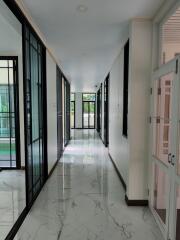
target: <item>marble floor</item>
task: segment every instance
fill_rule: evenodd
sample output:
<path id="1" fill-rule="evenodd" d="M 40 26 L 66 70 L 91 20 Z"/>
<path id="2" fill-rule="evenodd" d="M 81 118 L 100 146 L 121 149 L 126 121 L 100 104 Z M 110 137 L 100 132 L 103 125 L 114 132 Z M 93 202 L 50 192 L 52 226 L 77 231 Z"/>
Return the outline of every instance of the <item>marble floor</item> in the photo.
<path id="1" fill-rule="evenodd" d="M 4 240 L 7 235 L 22 212 L 24 210 L 26 202 L 25 185 L 25 171 L 7 170 L 3 170 L 5 171 L 0 172 L 0 240 Z"/>
<path id="2" fill-rule="evenodd" d="M 163 240 L 161 234 L 148 208 L 142 207 L 127 207 L 124 200 L 125 193 L 108 156 L 108 153 L 98 136 L 95 130 L 75 130 L 73 138 L 65 151 L 61 160 L 50 179 L 47 182 L 28 215 L 16 236 L 14 240 L 125 240 L 129 239 L 136 240 Z"/>

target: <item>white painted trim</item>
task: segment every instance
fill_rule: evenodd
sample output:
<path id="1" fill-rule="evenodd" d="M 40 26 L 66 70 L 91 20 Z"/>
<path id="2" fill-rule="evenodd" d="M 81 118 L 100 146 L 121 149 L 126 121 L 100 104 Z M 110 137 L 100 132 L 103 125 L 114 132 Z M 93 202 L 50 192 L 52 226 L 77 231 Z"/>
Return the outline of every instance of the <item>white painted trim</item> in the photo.
<path id="1" fill-rule="evenodd" d="M 164 2 L 163 4 L 157 12 L 153 20 L 153 23 L 160 23 L 165 16 L 166 16 L 169 11 L 169 9 L 173 9 L 171 8 L 176 5 L 177 2 L 179 2 L 179 0 L 166 0 L 165 4 Z"/>

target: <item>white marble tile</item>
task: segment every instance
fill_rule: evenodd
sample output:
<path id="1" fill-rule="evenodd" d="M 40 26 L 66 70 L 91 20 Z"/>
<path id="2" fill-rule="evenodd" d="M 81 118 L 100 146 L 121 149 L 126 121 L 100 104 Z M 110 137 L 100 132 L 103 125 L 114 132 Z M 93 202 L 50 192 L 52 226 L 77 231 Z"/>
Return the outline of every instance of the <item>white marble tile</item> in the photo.
<path id="1" fill-rule="evenodd" d="M 162 236 L 148 208 L 136 207 L 127 207 L 124 200 L 125 193 L 108 156 L 107 149 L 105 149 L 101 141 L 94 130 L 86 130 L 82 131 L 78 130 L 74 132 L 74 137 L 70 144 L 66 149 L 65 153 L 50 179 L 47 182 L 15 238 L 15 240 L 92 240 L 125 240 L 129 239 L 136 240 L 163 240 Z"/>
<path id="2" fill-rule="evenodd" d="M 11 171 L 5 170 L 1 172 L 0 173 L 0 240 L 4 240 L 7 235 L 22 212 L 24 210 L 26 202 L 25 185 L 25 172 L 23 171 L 9 170 Z"/>

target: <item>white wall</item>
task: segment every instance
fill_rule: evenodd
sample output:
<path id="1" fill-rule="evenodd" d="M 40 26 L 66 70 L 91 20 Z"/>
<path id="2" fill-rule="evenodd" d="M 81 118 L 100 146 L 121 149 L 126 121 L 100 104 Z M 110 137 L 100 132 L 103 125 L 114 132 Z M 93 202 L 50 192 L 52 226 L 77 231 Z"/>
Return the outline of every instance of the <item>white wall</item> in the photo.
<path id="1" fill-rule="evenodd" d="M 47 50 L 47 109 L 48 133 L 48 173 L 50 172 L 57 160 L 57 108 L 56 89 L 56 64 L 48 52 Z"/>
<path id="2" fill-rule="evenodd" d="M 114 63 L 112 68 L 110 72 L 110 78 L 109 101 L 109 107 L 110 105 L 109 112 L 109 152 L 121 174 L 126 184 L 128 184 L 128 175 L 129 153 L 129 140 L 124 137 L 123 137 L 122 133 L 123 117 L 123 89 L 124 67 L 124 50 L 122 49 L 119 55 Z"/>
<path id="3" fill-rule="evenodd" d="M 75 128 L 80 128 L 84 127 L 82 125 L 82 94 L 81 92 L 77 92 L 76 94 L 75 92 Z"/>
<path id="4" fill-rule="evenodd" d="M 127 186 L 127 195 L 130 200 L 143 200 L 148 199 L 148 137 L 150 102 L 151 57 L 152 45 L 152 23 L 148 20 L 136 19 L 131 22 L 129 35 L 130 41 L 130 52 L 129 59 L 130 57 L 129 76 L 129 93 L 128 116 L 128 138 L 122 136 L 123 114 L 123 86 L 124 64 L 124 52 L 123 48 L 114 63 L 110 73 L 110 98 L 109 131 L 109 152 L 116 164 Z M 128 35 L 124 40 L 124 45 L 128 38 Z"/>
<path id="5" fill-rule="evenodd" d="M 150 101 L 150 93 L 151 71 L 152 47 L 152 22 L 149 20 L 133 20 L 131 24 L 130 37 L 130 59 L 129 94 L 130 98 L 129 103 L 129 136 L 130 142 L 129 177 L 128 188 L 127 195 L 129 199 L 148 199 L 148 133 L 149 123 Z"/>

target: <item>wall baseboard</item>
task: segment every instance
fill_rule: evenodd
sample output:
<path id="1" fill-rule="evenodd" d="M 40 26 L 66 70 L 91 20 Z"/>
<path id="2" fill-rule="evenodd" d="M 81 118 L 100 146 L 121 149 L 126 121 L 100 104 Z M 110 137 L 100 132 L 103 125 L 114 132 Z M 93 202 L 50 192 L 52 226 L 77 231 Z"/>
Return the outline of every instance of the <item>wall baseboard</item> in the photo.
<path id="1" fill-rule="evenodd" d="M 148 200 L 129 200 L 126 194 L 125 196 L 125 200 L 127 205 L 130 206 L 148 206 L 149 205 Z"/>
<path id="2" fill-rule="evenodd" d="M 54 165 L 49 174 L 48 175 L 48 180 L 50 178 L 54 171 L 59 161 L 60 160 L 57 160 Z"/>
<path id="3" fill-rule="evenodd" d="M 108 153 L 112 163 L 117 174 L 120 180 L 125 191 L 126 191 L 127 187 L 125 182 L 119 170 L 116 165 L 116 164 L 110 154 L 111 153 Z"/>
<path id="4" fill-rule="evenodd" d="M 101 132 L 97 132 L 99 133 L 99 136 L 104 145 L 105 145 L 102 137 L 100 133 Z"/>
<path id="5" fill-rule="evenodd" d="M 149 204 L 148 205 L 148 200 L 129 200 L 126 194 L 125 197 L 125 201 L 128 207 L 129 206 L 148 206 Z M 127 190 L 127 187 L 125 182 L 119 170 L 116 165 L 116 164 L 110 154 L 109 152 L 109 156 L 113 165 L 118 176 L 120 180 L 125 191 Z"/>

